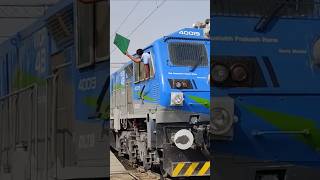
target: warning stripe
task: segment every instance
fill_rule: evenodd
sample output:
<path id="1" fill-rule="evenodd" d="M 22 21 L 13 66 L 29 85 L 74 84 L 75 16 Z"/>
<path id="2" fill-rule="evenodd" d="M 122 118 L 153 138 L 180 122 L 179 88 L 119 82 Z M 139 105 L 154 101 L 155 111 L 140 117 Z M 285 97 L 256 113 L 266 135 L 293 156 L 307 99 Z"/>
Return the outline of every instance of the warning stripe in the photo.
<path id="1" fill-rule="evenodd" d="M 183 162 L 179 162 L 175 168 L 174 169 L 172 173 L 172 175 L 173 177 L 178 176 L 182 168 L 184 167 L 185 163 Z"/>
<path id="2" fill-rule="evenodd" d="M 207 172 L 210 167 L 210 162 L 209 161 L 205 163 L 198 173 L 198 176 L 202 176 Z"/>
<path id="3" fill-rule="evenodd" d="M 185 176 L 206 176 L 210 175 L 210 163 L 209 161 L 206 161 L 202 162 L 182 162 L 172 163 L 172 171 L 171 176 L 173 177 L 175 177 L 180 176 L 178 177 Z"/>
<path id="4" fill-rule="evenodd" d="M 191 164 L 187 170 L 184 175 L 186 176 L 190 176 L 194 174 L 193 173 L 196 168 L 199 164 L 199 162 L 195 162 Z"/>

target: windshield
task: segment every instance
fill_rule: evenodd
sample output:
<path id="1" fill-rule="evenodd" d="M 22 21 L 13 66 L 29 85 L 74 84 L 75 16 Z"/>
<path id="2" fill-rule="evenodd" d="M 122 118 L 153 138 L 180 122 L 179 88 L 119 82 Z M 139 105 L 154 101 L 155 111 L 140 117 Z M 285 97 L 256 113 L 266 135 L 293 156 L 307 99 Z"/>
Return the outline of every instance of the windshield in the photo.
<path id="1" fill-rule="evenodd" d="M 211 7 L 213 15 L 220 15 L 227 16 L 225 15 L 234 16 L 259 16 L 257 17 L 264 16 L 270 14 L 275 10 L 281 7 L 281 11 L 277 16 L 286 17 L 293 17 L 291 18 L 300 17 L 309 17 L 318 16 L 316 5 L 317 7 L 318 3 L 315 3 L 315 0 L 258 0 L 240 0 L 242 1 L 236 0 L 215 0 L 211 2 Z"/>
<path id="2" fill-rule="evenodd" d="M 204 67 L 208 66 L 208 58 L 206 49 L 204 44 L 199 43 L 179 42 L 173 42 L 169 43 L 169 52 L 171 65 L 176 66 L 183 66 L 200 67 Z"/>

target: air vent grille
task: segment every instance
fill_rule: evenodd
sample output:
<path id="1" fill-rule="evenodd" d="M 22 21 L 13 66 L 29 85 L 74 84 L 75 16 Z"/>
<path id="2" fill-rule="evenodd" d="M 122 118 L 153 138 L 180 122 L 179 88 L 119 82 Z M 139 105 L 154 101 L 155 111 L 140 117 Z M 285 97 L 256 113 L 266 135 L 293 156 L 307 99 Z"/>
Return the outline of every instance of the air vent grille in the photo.
<path id="1" fill-rule="evenodd" d="M 48 28 L 50 33 L 53 37 L 57 45 L 60 46 L 67 42 L 71 39 L 73 38 L 73 28 L 74 24 L 73 17 L 73 10 L 72 8 L 68 8 L 59 12 L 53 16 L 49 18 L 48 23 Z"/>

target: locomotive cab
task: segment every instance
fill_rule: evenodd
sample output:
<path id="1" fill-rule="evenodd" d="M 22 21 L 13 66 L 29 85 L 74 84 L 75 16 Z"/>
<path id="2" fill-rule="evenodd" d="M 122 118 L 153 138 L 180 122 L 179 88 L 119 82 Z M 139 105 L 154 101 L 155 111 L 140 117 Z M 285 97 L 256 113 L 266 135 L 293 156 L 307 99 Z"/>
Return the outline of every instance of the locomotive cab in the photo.
<path id="1" fill-rule="evenodd" d="M 150 78 L 146 78 L 145 73 L 145 67 L 143 63 L 130 63 L 115 73 L 111 83 L 112 83 L 111 116 L 116 149 L 124 155 L 128 154 L 131 161 L 141 161 L 146 169 L 150 169 L 152 165 L 160 165 L 163 173 L 174 177 L 185 176 L 206 176 L 210 175 L 208 153 L 207 147 L 208 143 L 207 133 L 209 126 L 209 73 L 210 41 L 204 37 L 204 30 L 195 28 L 186 28 L 159 39 L 143 50 L 151 55 L 151 61 L 149 62 L 150 72 Z M 127 145 L 128 139 L 132 144 Z"/>

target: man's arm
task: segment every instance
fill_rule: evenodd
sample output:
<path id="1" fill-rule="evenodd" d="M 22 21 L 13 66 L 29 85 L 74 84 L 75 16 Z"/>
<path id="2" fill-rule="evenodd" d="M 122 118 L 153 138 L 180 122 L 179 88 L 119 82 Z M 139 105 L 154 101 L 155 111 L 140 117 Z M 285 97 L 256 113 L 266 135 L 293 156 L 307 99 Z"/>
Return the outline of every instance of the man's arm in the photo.
<path id="1" fill-rule="evenodd" d="M 137 63 L 141 62 L 141 59 L 140 58 L 136 58 L 127 53 L 126 54 L 127 58 L 128 57 L 133 61 Z"/>

